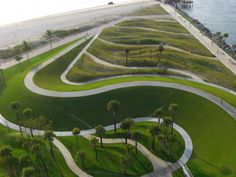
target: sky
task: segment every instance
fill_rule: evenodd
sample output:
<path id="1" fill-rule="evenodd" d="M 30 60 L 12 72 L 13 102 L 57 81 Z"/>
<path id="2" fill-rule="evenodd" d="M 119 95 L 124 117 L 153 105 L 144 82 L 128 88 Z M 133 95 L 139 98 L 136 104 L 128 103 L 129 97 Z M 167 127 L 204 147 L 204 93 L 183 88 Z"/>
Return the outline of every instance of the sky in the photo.
<path id="1" fill-rule="evenodd" d="M 110 0 L 0 0 L 0 25 L 3 25 L 30 19 L 49 15 L 64 12 L 75 10 L 102 5 L 106 5 Z M 127 1 L 128 0 L 114 0 L 115 3 Z"/>

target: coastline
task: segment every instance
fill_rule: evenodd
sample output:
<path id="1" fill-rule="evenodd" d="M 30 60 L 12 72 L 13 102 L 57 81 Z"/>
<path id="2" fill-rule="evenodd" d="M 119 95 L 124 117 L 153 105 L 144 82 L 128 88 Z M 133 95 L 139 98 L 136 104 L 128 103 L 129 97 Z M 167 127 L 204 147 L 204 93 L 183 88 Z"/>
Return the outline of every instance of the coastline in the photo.
<path id="1" fill-rule="evenodd" d="M 77 26 L 83 23 L 89 22 L 89 21 L 105 17 L 106 16 L 122 16 L 122 14 L 130 12 L 137 9 L 141 6 L 147 6 L 156 1 L 152 0 L 138 0 L 138 2 L 134 0 L 128 0 L 128 1 L 111 5 L 98 6 L 79 10 L 60 13 L 50 15 L 42 17 L 24 21 L 19 22 L 11 24 L 0 26 L 0 48 L 5 48 L 12 45 L 22 42 L 24 40 L 30 40 L 41 36 L 46 30 L 50 29 L 55 30 L 60 29 L 64 29 Z M 88 17 L 87 13 L 91 14 Z"/>

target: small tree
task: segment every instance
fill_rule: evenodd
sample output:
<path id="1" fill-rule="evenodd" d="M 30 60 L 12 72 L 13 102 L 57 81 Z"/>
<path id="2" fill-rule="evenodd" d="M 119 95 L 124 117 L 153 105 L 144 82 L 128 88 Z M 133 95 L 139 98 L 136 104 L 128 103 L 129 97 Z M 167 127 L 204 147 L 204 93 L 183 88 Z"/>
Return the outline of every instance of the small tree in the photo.
<path id="1" fill-rule="evenodd" d="M 53 35 L 53 31 L 51 30 L 47 30 L 45 34 L 45 36 L 49 41 L 51 51 L 52 49 L 52 43 Z"/>
<path id="2" fill-rule="evenodd" d="M 137 132 L 133 132 L 132 137 L 135 141 L 135 150 L 137 154 L 138 152 L 137 144 L 139 143 L 137 143 L 141 138 L 141 134 L 140 133 L 136 131 Z"/>
<path id="3" fill-rule="evenodd" d="M 44 139 L 48 141 L 50 144 L 50 149 L 52 158 L 55 158 L 53 150 L 53 146 L 52 143 L 54 139 L 55 136 L 56 138 L 56 135 L 52 132 L 54 131 L 45 131 L 44 135 Z"/>
<path id="4" fill-rule="evenodd" d="M 31 46 L 28 42 L 24 41 L 22 43 L 22 51 L 26 53 L 27 55 L 27 60 L 29 64 L 29 52 L 33 51 L 32 50 L 32 47 Z"/>
<path id="5" fill-rule="evenodd" d="M 103 144 L 102 139 L 104 135 L 106 130 L 105 129 L 102 125 L 99 125 L 95 127 L 96 133 L 99 137 L 100 139 L 100 143 L 102 148 L 103 148 Z"/>
<path id="6" fill-rule="evenodd" d="M 125 156 L 121 156 L 120 161 L 120 165 L 122 166 L 124 175 L 128 174 L 126 173 L 127 167 L 130 165 L 130 161 L 129 157 Z"/>
<path id="7" fill-rule="evenodd" d="M 161 130 L 160 126 L 158 125 L 152 125 L 149 129 L 149 131 L 153 140 L 152 141 L 152 148 L 154 151 L 155 147 L 155 141 L 156 137 L 160 134 Z"/>
<path id="8" fill-rule="evenodd" d="M 80 129 L 76 127 L 76 129 L 75 127 L 72 131 L 72 134 L 75 136 L 78 149 L 79 151 L 79 147 L 78 136 L 80 133 Z"/>
<path id="9" fill-rule="evenodd" d="M 128 135 L 130 135 L 130 130 L 132 127 L 134 123 L 134 121 L 132 119 L 128 118 L 122 121 L 120 126 L 122 130 L 123 129 L 125 132 L 125 143 L 127 144 Z"/>
<path id="10" fill-rule="evenodd" d="M 164 117 L 163 122 L 163 123 L 165 127 L 165 136 L 167 133 L 167 129 L 170 125 L 172 127 L 173 122 L 172 118 L 167 116 L 168 117 Z"/>
<path id="11" fill-rule="evenodd" d="M 79 151 L 78 153 L 77 151 L 76 158 L 76 159 L 81 161 L 83 167 L 85 167 L 85 160 L 87 156 L 87 153 L 84 151 Z"/>
<path id="12" fill-rule="evenodd" d="M 113 116 L 114 131 L 116 134 L 116 125 L 117 119 L 116 121 L 117 117 L 117 113 L 120 109 L 120 102 L 119 102 L 116 100 L 112 100 L 108 102 L 107 106 L 107 110 L 111 112 L 112 112 Z"/>
<path id="13" fill-rule="evenodd" d="M 96 160 L 98 160 L 97 146 L 98 141 L 99 141 L 96 137 L 92 137 L 90 141 L 91 145 L 95 152 L 96 156 Z"/>
<path id="14" fill-rule="evenodd" d="M 19 112 L 19 111 L 21 108 L 21 103 L 18 101 L 13 101 L 15 102 L 11 102 L 11 110 L 15 111 L 17 119 L 20 129 L 20 131 L 21 135 L 23 135 L 21 123 Z"/>
<path id="15" fill-rule="evenodd" d="M 158 48 L 158 50 L 160 57 L 159 55 L 158 65 L 161 61 L 162 53 L 164 50 L 164 48 L 161 44 Z"/>
<path id="16" fill-rule="evenodd" d="M 175 135 L 169 135 L 171 136 L 167 136 L 167 139 L 166 137 L 168 144 L 168 156 L 172 155 L 171 154 L 172 149 L 172 145 L 176 140 L 176 139 Z"/>
<path id="17" fill-rule="evenodd" d="M 127 47 L 124 51 L 125 51 L 126 61 L 126 66 L 128 66 L 128 56 L 130 51 Z"/>

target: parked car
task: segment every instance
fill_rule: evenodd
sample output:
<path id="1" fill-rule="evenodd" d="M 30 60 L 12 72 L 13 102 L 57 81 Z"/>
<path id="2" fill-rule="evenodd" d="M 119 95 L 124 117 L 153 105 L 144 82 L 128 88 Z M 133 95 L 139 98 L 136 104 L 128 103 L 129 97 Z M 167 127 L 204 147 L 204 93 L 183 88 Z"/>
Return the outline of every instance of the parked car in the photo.
<path id="1" fill-rule="evenodd" d="M 112 2 L 108 2 L 108 5 L 113 5 L 115 4 L 111 1 Z"/>

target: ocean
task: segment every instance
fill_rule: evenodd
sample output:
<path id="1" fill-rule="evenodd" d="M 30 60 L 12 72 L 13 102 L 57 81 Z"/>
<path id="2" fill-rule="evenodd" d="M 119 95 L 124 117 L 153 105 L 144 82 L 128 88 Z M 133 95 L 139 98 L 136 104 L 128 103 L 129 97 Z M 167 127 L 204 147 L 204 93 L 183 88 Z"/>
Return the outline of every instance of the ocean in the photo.
<path id="1" fill-rule="evenodd" d="M 229 33 L 228 43 L 234 45 L 232 44 L 236 44 L 236 0 L 193 0 L 194 2 L 193 8 L 186 10 L 188 9 L 183 10 L 186 12 L 192 17 L 199 20 L 199 21 L 212 31 L 215 32 L 225 32 Z"/>

